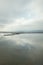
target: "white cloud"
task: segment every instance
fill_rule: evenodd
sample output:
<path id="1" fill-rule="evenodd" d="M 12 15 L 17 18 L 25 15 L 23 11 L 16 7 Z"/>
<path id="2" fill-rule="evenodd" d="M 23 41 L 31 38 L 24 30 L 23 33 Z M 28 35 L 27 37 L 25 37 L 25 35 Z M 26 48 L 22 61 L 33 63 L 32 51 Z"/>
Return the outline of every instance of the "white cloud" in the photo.
<path id="1" fill-rule="evenodd" d="M 14 21 L 11 23 L 10 22 L 8 26 L 8 24 L 6 25 L 5 26 L 3 30 L 6 31 L 23 31 L 36 30 L 43 30 L 43 19 L 42 18 L 38 19 L 39 18 L 35 19 L 32 19 L 34 18 L 30 19 L 21 18 L 19 19 L 12 20 Z"/>
<path id="2" fill-rule="evenodd" d="M 42 29 L 43 26 L 43 0 L 0 0 L 0 25 L 3 24 L 8 24 L 6 25 L 2 25 L 5 27 L 3 28 L 2 29 L 3 30 L 10 30 L 8 31 L 13 30 L 23 30 L 21 29 L 25 30 L 28 29 L 26 30 L 33 29 L 37 29 L 35 28 Z M 36 23 L 37 26 L 35 26 Z M 41 24 L 42 26 L 40 26 Z M 40 22 L 40 23 L 39 24 L 39 22 Z M 23 27 L 23 25 L 24 25 L 24 26 Z M 31 27 L 31 25 L 32 25 L 32 26 Z M 34 26 L 33 27 L 33 25 L 34 25 Z M 25 27 L 26 26 L 28 27 Z M 12 28 L 13 28 L 13 29 L 12 30 Z M 1 30 L 1 29 L 0 29 L 0 30 Z"/>

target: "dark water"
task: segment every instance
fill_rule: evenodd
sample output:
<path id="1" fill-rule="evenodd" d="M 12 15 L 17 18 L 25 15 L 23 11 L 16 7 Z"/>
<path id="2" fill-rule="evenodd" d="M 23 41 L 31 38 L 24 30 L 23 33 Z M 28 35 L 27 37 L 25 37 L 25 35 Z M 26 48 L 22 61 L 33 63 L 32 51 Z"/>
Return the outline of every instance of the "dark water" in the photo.
<path id="1" fill-rule="evenodd" d="M 23 35 L 22 33 L 22 35 L 8 36 L 9 37 L 5 36 L 7 37 L 1 36 L 0 37 L 0 65 L 43 65 L 43 34 L 29 34 L 31 35 L 27 34 Z"/>

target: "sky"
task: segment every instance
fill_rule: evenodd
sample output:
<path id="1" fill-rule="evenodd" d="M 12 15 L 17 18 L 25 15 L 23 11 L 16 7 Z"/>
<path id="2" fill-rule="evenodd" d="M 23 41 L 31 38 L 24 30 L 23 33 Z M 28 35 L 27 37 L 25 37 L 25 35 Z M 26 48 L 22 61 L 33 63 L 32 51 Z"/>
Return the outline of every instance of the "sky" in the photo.
<path id="1" fill-rule="evenodd" d="M 0 0 L 0 31 L 23 31 L 26 30 L 24 31 L 33 30 L 43 30 L 43 0 Z"/>

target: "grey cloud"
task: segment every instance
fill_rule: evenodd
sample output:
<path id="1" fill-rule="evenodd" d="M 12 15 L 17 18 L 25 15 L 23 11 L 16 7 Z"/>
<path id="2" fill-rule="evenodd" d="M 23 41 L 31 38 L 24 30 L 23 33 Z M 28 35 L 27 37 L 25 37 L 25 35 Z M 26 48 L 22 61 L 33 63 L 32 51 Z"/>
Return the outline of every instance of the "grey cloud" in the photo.
<path id="1" fill-rule="evenodd" d="M 0 24 L 8 24 L 12 22 L 13 24 L 12 20 L 13 22 L 13 19 L 22 18 L 23 16 L 26 20 L 27 17 L 28 19 L 35 18 L 35 17 L 37 18 L 40 17 L 38 18 L 43 17 L 43 6 L 42 8 L 43 3 L 42 5 L 43 1 L 41 0 L 40 1 L 39 3 L 39 0 L 34 0 L 36 1 L 32 0 L 0 0 Z M 40 29 L 40 25 L 42 25 L 37 23 L 37 26 L 38 24 Z M 14 21 L 15 23 L 15 20 Z M 42 19 L 42 21 L 43 21 L 43 20 Z M 34 24 L 33 23 L 33 25 L 34 25 Z M 28 28 L 28 25 L 27 26 Z M 33 27 L 34 29 L 34 26 Z M 42 29 L 42 26 L 41 27 Z M 22 28 L 22 27 L 21 26 L 21 28 Z M 31 27 L 30 26 L 30 28 L 31 28 Z"/>
<path id="2" fill-rule="evenodd" d="M 0 0 L 0 12 L 3 17 L 5 16 L 6 17 L 7 16 L 7 17 L 11 17 L 12 16 L 12 17 L 19 16 L 19 14 L 21 15 L 22 13 L 24 13 L 24 11 L 26 12 L 24 9 L 24 8 L 28 8 L 30 10 L 31 9 L 30 7 L 32 2 L 35 3 L 35 1 L 34 0 L 2 0 L 2 1 Z M 36 3 L 39 1 L 36 1 Z M 3 13 L 4 13 L 4 16 L 3 16 Z M 19 12 L 20 12 L 20 13 Z M 19 13 L 19 14 L 18 14 Z"/>
<path id="3" fill-rule="evenodd" d="M 23 0 L 0 0 L 0 17 L 3 19 L 3 18 L 7 19 L 5 18 L 10 19 L 8 18 L 12 19 L 10 18 L 16 18 L 21 16 L 22 17 L 25 13 L 24 12 L 24 8 L 27 2 L 26 0 L 25 1 Z M 5 19 L 6 23 L 8 22 L 6 21 Z M 1 21 L 0 20 L 0 22 L 1 22 Z M 3 22 L 4 22 L 5 21 L 3 21 Z"/>

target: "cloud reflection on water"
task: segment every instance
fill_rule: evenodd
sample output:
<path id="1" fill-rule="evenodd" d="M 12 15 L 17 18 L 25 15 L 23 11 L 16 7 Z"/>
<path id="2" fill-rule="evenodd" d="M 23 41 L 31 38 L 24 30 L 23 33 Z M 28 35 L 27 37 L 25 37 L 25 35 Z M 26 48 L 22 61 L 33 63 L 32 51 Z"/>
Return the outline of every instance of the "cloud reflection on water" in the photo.
<path id="1" fill-rule="evenodd" d="M 15 65 L 13 64 L 20 65 L 25 65 L 23 64 L 28 65 L 43 65 L 43 61 L 42 63 L 43 57 L 43 34 L 32 34 L 28 35 L 30 34 L 24 34 L 26 35 L 22 34 L 20 35 L 10 36 L 6 37 L 8 36 L 4 37 L 5 36 L 1 37 L 0 38 L 0 65 L 6 65 L 4 64 L 13 65 L 11 64 Z M 3 63 L 2 64 L 2 62 L 3 62 Z"/>

